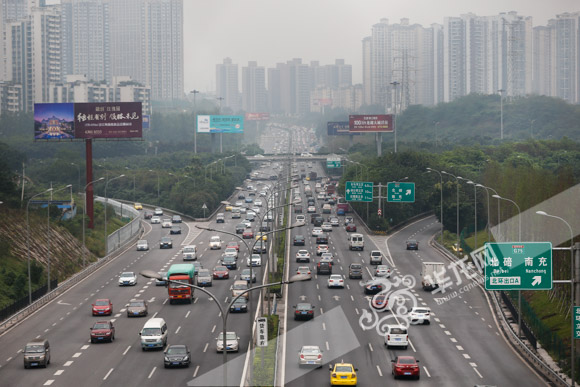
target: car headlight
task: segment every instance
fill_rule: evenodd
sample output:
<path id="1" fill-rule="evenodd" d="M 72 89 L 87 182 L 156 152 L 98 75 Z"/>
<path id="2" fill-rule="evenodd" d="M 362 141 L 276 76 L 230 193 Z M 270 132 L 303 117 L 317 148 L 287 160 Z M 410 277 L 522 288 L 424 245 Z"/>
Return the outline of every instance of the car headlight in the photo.
<path id="1" fill-rule="evenodd" d="M 171 361 L 167 358 L 169 357 L 164 357 L 164 361 L 169 362 Z"/>
<path id="2" fill-rule="evenodd" d="M 186 355 L 183 359 L 183 361 L 188 361 L 189 359 L 188 355 L 187 357 Z"/>

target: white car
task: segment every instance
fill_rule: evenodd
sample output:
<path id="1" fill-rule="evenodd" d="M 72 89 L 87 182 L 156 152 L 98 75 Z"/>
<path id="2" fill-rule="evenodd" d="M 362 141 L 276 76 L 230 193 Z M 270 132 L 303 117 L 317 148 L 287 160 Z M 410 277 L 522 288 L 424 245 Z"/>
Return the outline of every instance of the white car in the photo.
<path id="1" fill-rule="evenodd" d="M 399 346 L 404 347 L 406 350 L 409 342 L 408 337 L 408 332 L 407 328 L 401 325 L 387 325 L 386 332 L 384 342 L 385 346 L 389 347 L 392 346 Z"/>
<path id="2" fill-rule="evenodd" d="M 259 207 L 252 207 L 251 210 L 252 211 L 256 213 L 257 214 L 259 214 L 261 211 Z"/>
<path id="3" fill-rule="evenodd" d="M 301 214 L 297 215 L 296 216 L 296 223 L 305 223 L 306 218 L 305 215 L 299 215 Z"/>
<path id="4" fill-rule="evenodd" d="M 307 213 L 315 213 L 316 211 L 316 210 L 315 206 L 308 206 L 307 209 Z"/>
<path id="5" fill-rule="evenodd" d="M 159 216 L 152 216 L 151 220 L 151 224 L 160 224 L 161 222 L 161 220 Z"/>
<path id="6" fill-rule="evenodd" d="M 321 228 L 317 227 L 316 227 L 312 229 L 311 237 L 317 237 L 323 234 L 323 230 Z"/>
<path id="7" fill-rule="evenodd" d="M 155 208 L 154 213 L 154 215 L 158 216 L 162 216 L 163 214 L 163 210 L 160 208 Z"/>
<path id="8" fill-rule="evenodd" d="M 169 219 L 164 219 L 162 223 L 162 228 L 171 228 L 172 226 L 171 220 Z"/>
<path id="9" fill-rule="evenodd" d="M 303 250 L 298 250 L 298 252 L 296 254 L 296 262 L 310 262 L 310 254 L 307 250 L 301 249 Z"/>
<path id="10" fill-rule="evenodd" d="M 302 346 L 302 347 L 299 353 L 299 367 L 306 366 L 314 366 L 318 368 L 322 368 L 323 361 L 322 352 L 318 346 L 313 346 L 310 345 L 306 346 Z"/>
<path id="11" fill-rule="evenodd" d="M 335 217 L 334 217 L 330 219 L 330 224 L 334 227 L 338 227 L 339 225 L 339 219 Z"/>
<path id="12" fill-rule="evenodd" d="M 321 227 L 322 231 L 327 232 L 331 232 L 333 230 L 332 225 L 331 223 L 326 222 L 321 225 Z"/>
<path id="13" fill-rule="evenodd" d="M 266 196 L 266 192 L 264 191 L 260 191 L 259 194 L 260 197 L 264 197 Z"/>
<path id="14" fill-rule="evenodd" d="M 221 249 L 222 242 L 219 236 L 212 236 L 209 243 L 210 247 L 211 250 L 216 249 Z"/>
<path id="15" fill-rule="evenodd" d="M 391 270 L 388 266 L 384 265 L 378 265 L 376 268 L 375 272 L 375 276 L 377 277 L 381 277 L 390 278 L 391 274 Z"/>
<path id="16" fill-rule="evenodd" d="M 330 275 L 330 276 L 328 280 L 328 288 L 335 287 L 339 287 L 343 288 L 344 286 L 344 280 L 342 276 L 343 275 L 335 274 Z"/>
<path id="17" fill-rule="evenodd" d="M 147 240 L 138 240 L 137 245 L 136 244 L 137 251 L 144 251 L 149 250 L 149 248 Z"/>
<path id="18" fill-rule="evenodd" d="M 261 207 L 263 204 L 261 200 L 260 199 L 256 199 L 254 202 L 255 205 L 259 207 Z"/>
<path id="19" fill-rule="evenodd" d="M 411 311 L 409 313 L 409 318 L 412 324 L 430 324 L 430 316 L 431 312 L 430 308 L 426 307 L 413 307 Z"/>
<path id="20" fill-rule="evenodd" d="M 236 201 L 234 206 L 237 207 L 241 207 L 243 206 L 243 202 L 241 200 L 237 200 L 239 201 Z"/>
<path id="21" fill-rule="evenodd" d="M 226 352 L 239 352 L 239 338 L 235 332 L 227 332 L 226 337 Z M 216 340 L 216 346 L 217 352 L 223 352 L 223 332 L 220 332 Z"/>
<path id="22" fill-rule="evenodd" d="M 311 270 L 310 267 L 306 266 L 299 266 L 297 270 L 296 269 L 296 274 L 299 275 L 304 276 L 306 279 L 311 280 L 312 278 Z"/>
<path id="23" fill-rule="evenodd" d="M 249 210 L 245 213 L 248 215 L 251 215 L 255 217 L 257 215 L 256 212 L 253 211 L 253 210 Z"/>
<path id="24" fill-rule="evenodd" d="M 137 277 L 136 273 L 132 272 L 123 272 L 120 276 L 118 282 L 120 287 L 121 286 L 133 286 L 137 284 Z"/>
<path id="25" fill-rule="evenodd" d="M 227 255 L 232 256 L 237 259 L 238 257 L 238 251 L 237 249 L 232 247 L 233 248 L 226 248 L 224 252 L 224 255 Z"/>
<path id="26" fill-rule="evenodd" d="M 333 262 L 333 254 L 329 252 L 325 252 L 321 254 L 321 262 L 322 260 L 326 260 L 332 262 Z"/>
<path id="27" fill-rule="evenodd" d="M 259 254 L 252 254 L 251 256 L 247 258 L 247 264 L 248 268 L 250 266 L 257 267 L 261 266 L 261 258 Z"/>

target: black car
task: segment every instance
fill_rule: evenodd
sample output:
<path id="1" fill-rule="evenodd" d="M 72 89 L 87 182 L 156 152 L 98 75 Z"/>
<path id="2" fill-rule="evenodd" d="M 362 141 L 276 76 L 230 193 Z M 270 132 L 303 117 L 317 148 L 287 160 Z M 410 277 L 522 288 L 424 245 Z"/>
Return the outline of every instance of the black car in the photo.
<path id="1" fill-rule="evenodd" d="M 271 228 L 268 222 L 264 221 L 261 225 L 259 230 L 263 232 L 267 232 L 271 230 Z"/>
<path id="2" fill-rule="evenodd" d="M 148 211 L 145 211 L 144 214 L 144 219 L 151 219 L 153 215 L 153 213 Z"/>
<path id="3" fill-rule="evenodd" d="M 309 320 L 313 318 L 314 316 L 314 305 L 313 305 L 309 303 L 298 303 L 298 304 L 294 306 L 295 311 L 294 314 L 294 319 L 297 320 Z"/>
<path id="4" fill-rule="evenodd" d="M 332 274 L 332 263 L 328 261 L 319 261 L 317 264 L 317 274 Z"/>
<path id="5" fill-rule="evenodd" d="M 406 249 L 409 250 L 418 250 L 418 246 L 419 242 L 416 240 L 412 239 L 406 241 Z"/>
<path id="6" fill-rule="evenodd" d="M 239 224 L 237 224 L 235 228 L 236 234 L 242 234 L 246 228 L 245 224 L 241 223 Z"/>
<path id="7" fill-rule="evenodd" d="M 318 236 L 317 236 L 316 240 L 316 244 L 328 244 L 329 239 L 328 234 L 322 234 Z"/>
<path id="8" fill-rule="evenodd" d="M 247 311 L 247 299 L 244 297 L 238 297 L 233 303 L 230 307 L 230 312 L 233 313 L 246 313 Z"/>
<path id="9" fill-rule="evenodd" d="M 164 357 L 164 364 L 165 368 L 172 367 L 189 367 L 191 362 L 191 357 L 189 349 L 186 345 L 171 345 L 165 350 Z"/>
<path id="10" fill-rule="evenodd" d="M 241 193 L 238 195 L 238 199 L 240 200 L 244 200 L 245 199 L 245 195 Z"/>
<path id="11" fill-rule="evenodd" d="M 320 214 L 316 213 L 311 213 L 311 215 L 309 216 L 311 216 L 310 220 L 311 224 L 313 224 L 316 218 L 320 217 Z"/>
<path id="12" fill-rule="evenodd" d="M 323 217 L 319 215 L 318 217 L 314 218 L 314 219 L 313 223 L 314 227 L 319 227 L 324 223 L 324 219 Z"/>
<path id="13" fill-rule="evenodd" d="M 300 215 L 303 211 L 303 209 L 302 205 L 295 205 L 294 208 L 294 213 L 297 214 L 299 213 Z"/>
<path id="14" fill-rule="evenodd" d="M 172 239 L 169 237 L 162 237 L 160 241 L 160 249 L 168 248 L 172 248 Z"/>
<path id="15" fill-rule="evenodd" d="M 305 246 L 305 239 L 303 235 L 296 235 L 294 238 L 293 245 L 296 246 Z"/>
<path id="16" fill-rule="evenodd" d="M 170 230 L 170 234 L 181 234 L 181 227 L 177 226 L 172 226 Z"/>
<path id="17" fill-rule="evenodd" d="M 173 215 L 172 218 L 172 223 L 182 223 L 182 218 L 178 215 Z"/>
<path id="18" fill-rule="evenodd" d="M 258 240 L 253 247 L 252 251 L 254 254 L 267 253 L 267 247 L 266 242 L 262 241 L 264 240 Z"/>
<path id="19" fill-rule="evenodd" d="M 377 281 L 369 281 L 364 287 L 364 293 L 367 294 L 374 294 L 372 295 L 379 293 L 385 289 L 385 285 L 381 282 Z"/>
<path id="20" fill-rule="evenodd" d="M 221 264 L 221 265 L 226 266 L 228 269 L 233 270 L 237 269 L 237 261 L 234 256 L 229 255 L 225 255 L 222 257 Z"/>

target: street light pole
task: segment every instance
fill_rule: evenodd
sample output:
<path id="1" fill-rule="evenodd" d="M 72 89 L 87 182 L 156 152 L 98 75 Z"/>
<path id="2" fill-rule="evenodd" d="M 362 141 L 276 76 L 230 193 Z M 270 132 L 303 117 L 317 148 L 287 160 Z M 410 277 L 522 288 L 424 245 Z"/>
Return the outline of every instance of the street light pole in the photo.
<path id="1" fill-rule="evenodd" d="M 53 192 L 53 188 L 50 188 L 33 196 L 28 200 L 26 209 L 27 229 L 27 250 L 28 270 L 29 300 L 29 304 L 32 303 L 31 294 L 32 293 L 31 286 L 31 268 L 30 245 L 30 238 L 29 215 L 29 207 L 30 201 L 36 197 L 49 192 Z"/>
<path id="2" fill-rule="evenodd" d="M 96 182 L 104 180 L 104 176 L 100 178 L 90 182 L 86 185 L 85 186 L 83 192 L 84 192 L 84 196 L 83 217 L 82 224 L 83 236 L 82 240 L 83 244 L 82 254 L 83 260 L 83 268 L 87 267 L 86 266 L 86 254 L 85 249 L 86 251 L 85 232 L 85 218 L 87 214 L 86 211 L 87 202 L 86 193 L 87 187 L 92 184 Z"/>
<path id="3" fill-rule="evenodd" d="M 104 229 L 105 235 L 104 234 L 105 244 L 105 249 L 104 256 L 105 258 L 108 254 L 108 244 L 107 223 L 107 210 L 108 202 L 107 189 L 109 182 L 121 178 L 125 176 L 126 175 L 122 174 L 118 176 L 107 180 L 105 186 L 105 203 L 104 207 L 105 219 L 105 225 Z"/>
<path id="4" fill-rule="evenodd" d="M 51 291 L 51 261 L 50 240 L 50 203 L 51 203 L 50 199 L 47 203 L 47 292 Z M 72 183 L 66 186 L 50 192 L 52 197 L 52 193 L 58 192 L 68 188 L 72 188 Z"/>
<path id="5" fill-rule="evenodd" d="M 489 242 L 491 241 L 490 236 L 490 209 L 489 194 L 488 187 L 485 186 L 481 184 L 476 184 L 476 187 L 484 188 L 486 190 L 487 198 L 487 227 L 488 237 L 487 242 Z"/>
<path id="6" fill-rule="evenodd" d="M 227 306 L 227 309 L 224 309 L 221 303 L 216 296 L 203 287 L 198 286 L 184 282 L 167 279 L 167 282 L 174 283 L 182 286 L 186 286 L 203 292 L 213 299 L 218 307 L 222 321 L 222 344 L 223 362 L 222 366 L 223 370 L 222 377 L 224 386 L 228 386 L 227 379 L 227 319 L 232 305 L 241 297 L 243 297 L 248 293 L 255 290 L 302 281 L 307 279 L 302 275 L 294 275 L 287 281 L 282 280 L 282 281 L 255 286 L 245 290 L 235 297 L 232 300 Z M 145 270 L 140 273 L 144 278 L 159 279 L 163 277 L 156 272 L 151 270 Z"/>
<path id="7" fill-rule="evenodd" d="M 456 205 L 456 235 L 457 241 L 456 247 L 456 251 L 458 254 L 460 250 L 459 235 L 459 179 L 463 179 L 459 176 L 456 176 L 450 173 L 443 171 L 441 171 L 442 174 L 446 174 L 456 179 L 456 196 L 457 200 Z"/>
<path id="8" fill-rule="evenodd" d="M 477 238 L 477 184 L 470 180 L 466 182 L 474 186 L 474 250 L 478 249 Z"/>
<path id="9" fill-rule="evenodd" d="M 564 219 L 558 216 L 552 215 L 547 213 L 543 211 L 536 211 L 536 214 L 558 219 L 566 224 L 570 232 L 570 242 L 571 264 L 571 274 L 570 278 L 571 290 L 570 289 L 571 297 L 571 307 L 573 308 L 575 305 L 575 281 L 574 258 L 574 237 L 572 229 L 569 223 Z M 574 340 L 575 342 L 574 332 L 575 322 L 573 318 L 571 320 L 571 386 L 575 386 L 575 351 Z"/>
<path id="10" fill-rule="evenodd" d="M 194 98 L 194 154 L 197 154 L 197 112 L 196 99 L 196 95 L 201 92 L 197 90 L 192 90 L 191 93 L 193 94 Z"/>
<path id="11" fill-rule="evenodd" d="M 506 91 L 503 89 L 499 89 L 498 91 L 500 94 L 500 139 L 502 140 L 504 139 L 504 135 L 503 116 L 503 93 Z"/>
<path id="12" fill-rule="evenodd" d="M 443 232 L 444 228 L 443 223 L 443 210 L 442 206 L 443 200 L 443 186 L 442 175 L 440 171 L 427 167 L 428 172 L 435 172 L 439 174 L 440 178 L 440 213 L 441 233 L 441 244 L 443 244 Z"/>

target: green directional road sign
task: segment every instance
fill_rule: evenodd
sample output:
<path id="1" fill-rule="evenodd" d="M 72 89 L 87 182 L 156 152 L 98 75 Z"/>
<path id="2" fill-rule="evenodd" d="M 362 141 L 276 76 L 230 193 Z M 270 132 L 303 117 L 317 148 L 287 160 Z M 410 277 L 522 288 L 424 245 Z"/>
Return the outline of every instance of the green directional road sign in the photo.
<path id="1" fill-rule="evenodd" d="M 578 306 L 574 306 L 573 320 L 574 322 L 574 338 L 576 339 L 580 339 L 580 307 Z"/>
<path id="2" fill-rule="evenodd" d="M 406 203 L 415 201 L 415 183 L 407 182 L 389 182 L 387 185 L 387 202 L 401 202 Z"/>
<path id="3" fill-rule="evenodd" d="M 327 168 L 340 168 L 341 166 L 341 161 L 340 157 L 327 157 Z"/>
<path id="4" fill-rule="evenodd" d="M 346 201 L 361 202 L 373 202 L 373 182 L 365 182 L 351 181 L 347 181 L 345 187 L 345 197 Z"/>
<path id="5" fill-rule="evenodd" d="M 485 243 L 485 286 L 487 290 L 552 290 L 552 244 L 548 242 L 506 242 L 504 243 Z"/>

